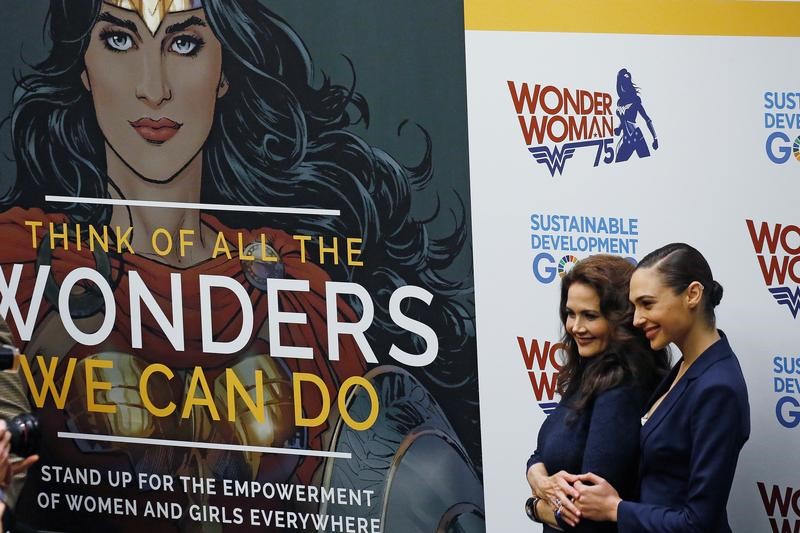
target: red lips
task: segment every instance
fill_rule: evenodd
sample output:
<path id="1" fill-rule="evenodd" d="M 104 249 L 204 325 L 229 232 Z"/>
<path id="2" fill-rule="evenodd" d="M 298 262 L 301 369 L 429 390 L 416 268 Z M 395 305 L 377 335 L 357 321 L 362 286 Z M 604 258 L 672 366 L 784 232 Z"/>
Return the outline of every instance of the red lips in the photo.
<path id="1" fill-rule="evenodd" d="M 129 123 L 137 132 L 143 138 L 148 142 L 154 144 L 161 144 L 172 138 L 183 125 L 165 117 L 155 120 L 151 118 L 144 117 Z"/>

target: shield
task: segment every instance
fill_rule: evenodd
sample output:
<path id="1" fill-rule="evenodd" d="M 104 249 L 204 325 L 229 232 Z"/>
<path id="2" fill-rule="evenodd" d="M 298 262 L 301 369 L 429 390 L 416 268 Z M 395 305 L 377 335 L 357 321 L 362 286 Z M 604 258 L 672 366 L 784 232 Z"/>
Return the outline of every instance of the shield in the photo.
<path id="1" fill-rule="evenodd" d="M 322 504 L 319 511 L 324 514 L 356 516 L 380 521 L 380 531 L 387 533 L 426 532 L 437 533 L 469 533 L 485 531 L 482 482 L 453 429 L 436 401 L 420 382 L 405 370 L 391 366 L 382 366 L 371 370 L 364 376 L 377 391 L 379 403 L 378 418 L 371 428 L 363 431 L 352 430 L 339 416 L 330 446 L 331 451 L 351 453 L 351 459 L 337 458 L 329 459 L 325 465 L 323 487 L 349 489 L 361 494 L 371 490 L 369 501 L 362 500 L 361 505 Z M 366 420 L 372 406 L 368 392 L 361 386 L 351 389 L 345 404 L 348 412 L 354 420 Z"/>

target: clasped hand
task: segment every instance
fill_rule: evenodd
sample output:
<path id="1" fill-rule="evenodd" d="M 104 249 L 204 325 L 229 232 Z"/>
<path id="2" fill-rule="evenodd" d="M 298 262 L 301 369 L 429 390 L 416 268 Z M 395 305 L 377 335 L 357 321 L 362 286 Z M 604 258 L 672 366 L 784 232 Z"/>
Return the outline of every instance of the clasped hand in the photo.
<path id="1" fill-rule="evenodd" d="M 572 485 L 578 477 L 563 470 L 550 476 L 542 476 L 537 478 L 533 492 L 537 496 L 549 503 L 555 513 L 557 518 L 561 518 L 563 521 L 572 526 L 576 525 L 579 520 L 580 514 L 577 507 L 573 504 L 573 500 L 578 494 Z"/>
<path id="2" fill-rule="evenodd" d="M 617 491 L 605 479 L 592 473 L 576 475 L 561 471 L 551 476 L 540 479 L 535 494 L 549 502 L 562 520 L 572 527 L 576 526 L 582 518 L 595 521 L 610 521 L 615 522 L 617 518 L 617 508 L 621 500 Z"/>

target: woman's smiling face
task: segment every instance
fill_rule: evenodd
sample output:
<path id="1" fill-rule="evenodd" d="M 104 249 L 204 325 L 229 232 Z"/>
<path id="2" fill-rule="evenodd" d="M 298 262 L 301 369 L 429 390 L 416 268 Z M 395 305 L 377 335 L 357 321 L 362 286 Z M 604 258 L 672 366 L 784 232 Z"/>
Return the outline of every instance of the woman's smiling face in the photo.
<path id="1" fill-rule="evenodd" d="M 180 172 L 200 153 L 213 125 L 216 100 L 226 93 L 228 86 L 222 72 L 222 46 L 211 30 L 202 9 L 167 14 L 155 35 L 151 34 L 147 26 L 137 13 L 104 3 L 84 57 L 85 67 L 82 77 L 84 85 L 91 93 L 97 118 L 108 148 L 126 165 L 138 175 L 151 181 L 166 181 Z"/>
<path id="2" fill-rule="evenodd" d="M 595 289 L 588 285 L 576 282 L 569 286 L 566 304 L 566 313 L 565 330 L 574 340 L 577 346 L 579 355 L 584 358 L 597 356 L 605 352 L 609 344 L 611 327 L 609 321 L 602 313 L 600 305 L 600 299 Z"/>
<path id="3" fill-rule="evenodd" d="M 680 344 L 692 326 L 693 318 L 687 296 L 688 288 L 681 293 L 677 293 L 665 284 L 663 277 L 656 267 L 645 267 L 636 270 L 631 278 L 629 298 L 635 309 L 633 326 L 643 330 L 653 350 L 661 350 L 673 342 Z"/>

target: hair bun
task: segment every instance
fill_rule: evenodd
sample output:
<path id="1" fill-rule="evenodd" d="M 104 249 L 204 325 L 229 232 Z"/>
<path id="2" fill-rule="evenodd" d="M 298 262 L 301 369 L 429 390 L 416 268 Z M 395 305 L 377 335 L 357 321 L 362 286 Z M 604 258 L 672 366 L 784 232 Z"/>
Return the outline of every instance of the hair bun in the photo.
<path id="1" fill-rule="evenodd" d="M 721 301 L 723 294 L 723 287 L 716 281 L 712 281 L 712 285 L 710 295 L 710 300 L 713 307 L 716 307 Z"/>

